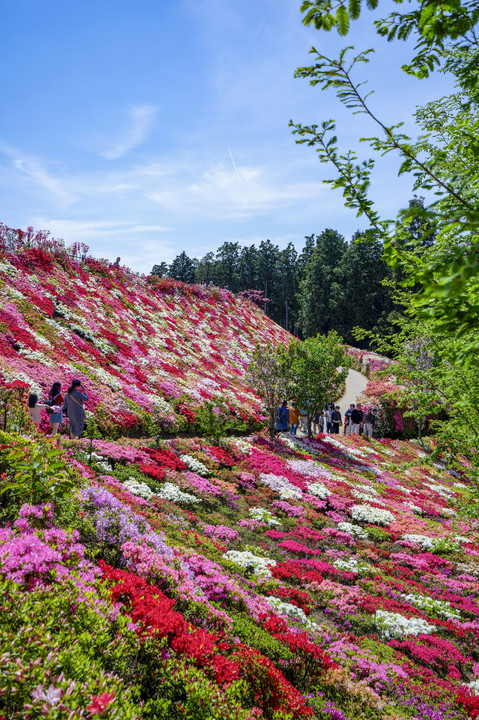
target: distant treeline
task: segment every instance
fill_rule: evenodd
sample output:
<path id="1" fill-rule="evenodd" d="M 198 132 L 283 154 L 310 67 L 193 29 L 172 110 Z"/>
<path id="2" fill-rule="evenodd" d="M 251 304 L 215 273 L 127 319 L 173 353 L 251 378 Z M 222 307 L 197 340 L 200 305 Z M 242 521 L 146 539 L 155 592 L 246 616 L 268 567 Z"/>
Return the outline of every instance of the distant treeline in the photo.
<path id="1" fill-rule="evenodd" d="M 384 281 L 393 280 L 393 273 L 384 260 L 382 244 L 376 240 L 361 241 L 361 233 L 356 233 L 349 243 L 337 230 L 327 229 L 317 235 L 306 236 L 303 249 L 299 253 L 291 242 L 283 251 L 269 240 L 262 241 L 259 246 L 240 247 L 239 243 L 225 242 L 215 253 L 210 252 L 200 259 L 190 257 L 183 251 L 169 265 L 162 263 L 153 267 L 152 274 L 169 277 L 189 283 L 214 284 L 237 293 L 249 290 L 261 291 L 268 300 L 264 305 L 264 310 L 271 318 L 298 337 L 305 338 L 334 329 L 349 343 L 362 346 L 352 334 L 354 326 L 377 331 L 390 330 L 391 313 L 400 312 L 393 302 L 391 285 Z"/>

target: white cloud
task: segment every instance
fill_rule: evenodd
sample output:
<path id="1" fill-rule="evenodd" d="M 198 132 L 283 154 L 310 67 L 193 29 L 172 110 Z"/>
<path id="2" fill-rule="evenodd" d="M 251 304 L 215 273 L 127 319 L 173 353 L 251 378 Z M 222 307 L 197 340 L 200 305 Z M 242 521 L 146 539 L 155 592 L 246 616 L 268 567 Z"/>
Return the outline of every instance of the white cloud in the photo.
<path id="1" fill-rule="evenodd" d="M 55 237 L 64 237 L 68 244 L 75 241 L 110 235 L 158 232 L 167 232 L 170 228 L 160 225 L 145 225 L 133 222 L 117 221 L 93 221 L 89 222 L 63 219 L 58 219 L 39 217 L 35 217 L 33 220 L 35 226 L 48 228 Z"/>
<path id="2" fill-rule="evenodd" d="M 178 253 L 178 246 L 173 244 L 171 240 L 161 237 L 162 233 L 168 232 L 170 228 L 155 224 L 148 225 L 135 222 L 113 221 L 95 221 L 91 222 L 41 217 L 33 217 L 31 223 L 36 227 L 49 229 L 54 237 L 63 238 L 68 246 L 76 242 L 88 244 L 90 248 L 90 254 L 98 258 L 102 257 L 111 258 L 121 255 L 121 263 L 147 275 L 155 263 L 171 262 Z"/>
<path id="3" fill-rule="evenodd" d="M 281 177 L 261 166 L 235 166 L 231 168 L 220 162 L 201 171 L 198 178 L 184 186 L 184 181 L 176 186 L 172 186 L 171 179 L 166 187 L 150 193 L 149 197 L 170 212 L 186 212 L 200 216 L 210 216 L 220 218 L 249 217 L 284 207 L 295 202 L 325 195 L 325 187 L 319 182 L 285 182 Z"/>
<path id="4" fill-rule="evenodd" d="M 38 158 L 23 153 L 5 143 L 0 140 L 0 151 L 12 160 L 12 168 L 16 177 L 27 181 L 47 190 L 49 193 L 57 198 L 63 206 L 68 205 L 76 201 L 77 197 L 67 190 L 62 180 L 52 174 Z"/>
<path id="5" fill-rule="evenodd" d="M 132 106 L 127 113 L 128 118 L 124 126 L 117 135 L 113 134 L 112 138 L 102 140 L 98 143 L 100 147 L 98 151 L 101 156 L 106 159 L 118 159 L 122 157 L 129 151 L 143 142 L 147 137 L 154 123 L 158 110 L 157 106 L 151 105 Z"/>

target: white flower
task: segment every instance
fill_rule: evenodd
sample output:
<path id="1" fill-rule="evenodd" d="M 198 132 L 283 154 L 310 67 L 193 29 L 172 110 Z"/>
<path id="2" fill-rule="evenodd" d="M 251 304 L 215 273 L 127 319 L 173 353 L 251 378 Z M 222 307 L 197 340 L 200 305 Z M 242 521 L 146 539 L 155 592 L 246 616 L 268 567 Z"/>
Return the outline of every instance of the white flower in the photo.
<path id="1" fill-rule="evenodd" d="M 468 684 L 465 684 L 465 686 L 470 688 L 473 692 L 475 695 L 479 696 L 479 679 L 475 679 Z"/>
<path id="2" fill-rule="evenodd" d="M 276 566 L 276 561 L 275 560 L 255 555 L 249 551 L 242 551 L 228 550 L 222 557 L 233 562 L 243 568 L 252 570 L 257 576 L 264 577 L 271 577 L 270 568 Z"/>
<path id="3" fill-rule="evenodd" d="M 273 474 L 261 473 L 260 478 L 261 482 L 274 491 L 278 492 L 280 495 L 286 491 L 290 493 L 288 497 L 282 497 L 282 499 L 292 499 L 290 498 L 302 499 L 303 495 L 302 491 L 296 487 L 286 478 L 282 476 L 278 476 Z"/>
<path id="4" fill-rule="evenodd" d="M 395 517 L 388 511 L 381 508 L 375 508 L 369 505 L 354 505 L 350 510 L 351 517 L 357 521 L 367 522 L 373 524 L 382 525 L 386 526 L 395 521 Z"/>
<path id="5" fill-rule="evenodd" d="M 415 544 L 419 544 L 424 549 L 428 550 L 432 549 L 434 539 L 430 537 L 418 534 L 405 534 L 401 536 L 401 540 L 409 541 Z"/>
<path id="6" fill-rule="evenodd" d="M 314 483 L 308 486 L 308 492 L 311 494 L 324 500 L 330 495 L 331 495 L 331 491 L 324 485 L 320 483 Z"/>
<path id="7" fill-rule="evenodd" d="M 279 491 L 281 500 L 289 500 L 293 499 L 301 500 L 303 496 L 302 491 L 297 488 L 284 488 Z"/>
<path id="8" fill-rule="evenodd" d="M 135 495 L 141 496 L 146 499 L 150 499 L 154 494 L 147 484 L 143 483 L 132 478 L 123 483 L 123 486 L 130 492 Z"/>
<path id="9" fill-rule="evenodd" d="M 356 498 L 357 499 L 368 501 L 372 501 L 376 502 L 380 504 L 384 504 L 385 503 L 381 500 L 377 498 L 372 494 L 368 492 L 362 492 L 358 490 L 354 489 L 351 492 L 352 496 Z"/>
<path id="10" fill-rule="evenodd" d="M 411 502 L 406 502 L 405 505 L 406 505 L 412 509 L 413 511 L 414 512 L 420 515 L 424 512 L 423 511 L 422 508 L 418 506 Z"/>
<path id="11" fill-rule="evenodd" d="M 369 495 L 376 496 L 376 498 L 379 494 L 376 489 L 371 486 L 359 483 L 355 485 L 355 487 L 358 491 L 362 491 L 367 494 Z"/>
<path id="12" fill-rule="evenodd" d="M 401 536 L 401 540 L 408 541 L 420 545 L 423 549 L 435 552 L 436 550 L 457 551 L 460 549 L 460 541 L 468 540 L 460 536 L 434 538 L 417 534 L 405 534 Z"/>
<path id="13" fill-rule="evenodd" d="M 424 485 L 425 485 L 446 499 L 450 500 L 450 499 L 454 498 L 454 492 L 451 490 L 433 482 L 425 482 Z"/>
<path id="14" fill-rule="evenodd" d="M 433 614 L 441 616 L 448 619 L 461 621 L 461 617 L 459 613 L 453 609 L 448 601 L 438 600 L 428 596 L 417 595 L 412 593 L 408 594 L 402 594 L 401 597 L 415 607 L 429 611 Z"/>
<path id="15" fill-rule="evenodd" d="M 0 272 L 4 272 L 8 275 L 13 277 L 19 273 L 20 271 L 14 266 L 9 263 L 0 262 Z"/>
<path id="16" fill-rule="evenodd" d="M 185 454 L 180 456 L 181 461 L 185 463 L 191 471 L 196 473 L 201 476 L 206 477 L 211 474 L 209 470 L 202 462 L 195 458 L 189 455 Z"/>
<path id="17" fill-rule="evenodd" d="M 270 511 L 263 508 L 258 507 L 254 507 L 249 509 L 249 513 L 252 518 L 258 521 L 263 522 L 272 527 L 282 527 L 280 522 L 274 518 Z"/>
<path id="18" fill-rule="evenodd" d="M 312 628 L 316 626 L 317 624 L 309 620 L 302 609 L 290 603 L 283 601 L 276 597 L 272 596 L 268 596 L 265 598 L 268 603 L 278 614 L 287 616 L 298 620 L 306 625 L 307 627 Z"/>
<path id="19" fill-rule="evenodd" d="M 292 470 L 303 475 L 315 478 L 319 478 L 322 476 L 332 479 L 331 473 L 330 473 L 313 460 L 303 460 L 291 459 L 287 461 L 287 466 Z"/>
<path id="20" fill-rule="evenodd" d="M 420 618 L 415 617 L 407 618 L 397 613 L 377 609 L 373 616 L 376 622 L 376 625 L 383 639 L 387 640 L 393 638 L 399 638 L 409 635 L 429 634 L 437 628 L 426 621 Z"/>
<path id="21" fill-rule="evenodd" d="M 283 443 L 287 445 L 290 449 L 294 450 L 298 449 L 297 448 L 298 441 L 292 438 L 288 437 L 283 437 L 282 439 Z"/>
<path id="22" fill-rule="evenodd" d="M 236 439 L 234 442 L 234 447 L 241 453 L 247 455 L 251 454 L 253 448 L 252 444 L 244 440 Z"/>
<path id="23" fill-rule="evenodd" d="M 201 499 L 198 498 L 193 495 L 181 491 L 177 486 L 172 483 L 167 482 L 162 485 L 160 490 L 157 494 L 158 497 L 174 502 L 179 503 L 183 502 L 186 503 L 200 503 Z"/>
<path id="24" fill-rule="evenodd" d="M 356 536 L 360 538 L 367 538 L 367 534 L 361 526 L 357 525 L 347 522 L 341 522 L 337 525 L 337 529 L 352 536 Z"/>
<path id="25" fill-rule="evenodd" d="M 357 557 L 352 557 L 345 559 L 339 558 L 333 562 L 334 567 L 338 569 L 355 573 L 360 574 L 366 574 L 370 572 L 372 568 L 368 563 L 360 562 Z"/>

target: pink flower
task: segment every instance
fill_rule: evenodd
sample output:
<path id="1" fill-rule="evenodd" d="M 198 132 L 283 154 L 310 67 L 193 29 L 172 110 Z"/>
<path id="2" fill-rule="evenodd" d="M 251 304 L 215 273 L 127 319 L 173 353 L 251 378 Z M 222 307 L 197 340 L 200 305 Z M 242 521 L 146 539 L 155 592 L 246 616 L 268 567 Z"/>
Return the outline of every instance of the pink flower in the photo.
<path id="1" fill-rule="evenodd" d="M 36 702 L 44 702 L 48 703 L 52 707 L 58 704 L 63 696 L 64 692 L 62 688 L 56 688 L 51 684 L 46 691 L 44 689 L 42 685 L 38 685 L 31 693 L 32 698 Z"/>

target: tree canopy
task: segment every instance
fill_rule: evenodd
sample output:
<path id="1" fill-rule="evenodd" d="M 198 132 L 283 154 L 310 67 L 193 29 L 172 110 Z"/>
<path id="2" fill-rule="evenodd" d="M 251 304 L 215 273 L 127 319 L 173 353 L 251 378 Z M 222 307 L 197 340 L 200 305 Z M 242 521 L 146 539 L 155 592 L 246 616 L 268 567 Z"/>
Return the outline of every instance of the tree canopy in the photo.
<path id="1" fill-rule="evenodd" d="M 476 433 L 479 405 L 477 389 L 479 338 L 479 207 L 477 200 L 479 185 L 479 130 L 477 69 L 479 58 L 479 41 L 475 31 L 479 18 L 479 4 L 474 0 L 452 0 L 446 3 L 428 0 L 395 1 L 398 9 L 373 23 L 377 33 L 392 42 L 414 38 L 415 48 L 409 61 L 401 69 L 425 83 L 432 72 L 448 73 L 455 85 L 455 91 L 416 110 L 415 117 L 420 133 L 416 139 L 405 135 L 399 122 L 390 126 L 378 116 L 358 70 L 366 68 L 374 49 L 345 48 L 333 59 L 312 48 L 313 64 L 298 69 L 296 74 L 323 90 L 334 90 L 342 103 L 354 113 L 367 116 L 379 134 L 359 139 L 369 146 L 370 155 L 364 158 L 340 147 L 334 120 L 308 126 L 291 122 L 297 141 L 314 147 L 320 160 L 335 168 L 335 176 L 326 182 L 342 192 L 345 204 L 367 218 L 370 226 L 363 236 L 372 241 L 382 240 L 385 259 L 392 270 L 393 280 L 399 283 L 407 317 L 400 319 L 396 334 L 386 340 L 376 337 L 376 343 L 395 357 L 398 377 L 402 378 L 406 398 L 422 418 L 430 412 L 439 441 L 438 452 L 446 452 L 449 459 L 459 451 L 467 456 L 479 474 Z M 381 217 L 370 194 L 376 156 L 394 153 L 401 159 L 399 174 L 409 174 L 415 193 L 435 198 L 426 206 L 418 196 L 394 219 Z M 302 5 L 303 23 L 327 31 L 335 28 L 343 37 L 365 8 L 381 8 L 380 0 L 319 1 L 307 0 Z"/>

